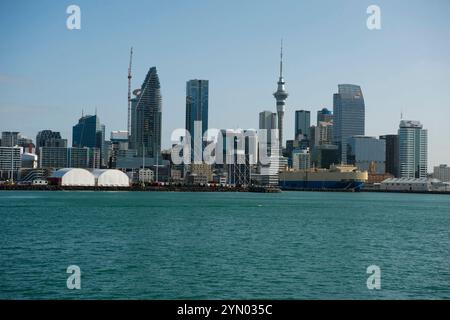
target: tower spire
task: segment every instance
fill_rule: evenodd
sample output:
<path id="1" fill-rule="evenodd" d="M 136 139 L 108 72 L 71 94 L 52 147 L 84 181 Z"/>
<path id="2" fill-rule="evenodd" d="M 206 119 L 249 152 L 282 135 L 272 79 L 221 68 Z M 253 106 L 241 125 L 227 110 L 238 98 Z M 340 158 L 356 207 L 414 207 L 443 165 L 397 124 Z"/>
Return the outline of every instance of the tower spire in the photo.
<path id="1" fill-rule="evenodd" d="M 283 76 L 282 74 L 283 70 L 283 39 L 281 39 L 281 43 L 280 58 L 280 80 Z"/>

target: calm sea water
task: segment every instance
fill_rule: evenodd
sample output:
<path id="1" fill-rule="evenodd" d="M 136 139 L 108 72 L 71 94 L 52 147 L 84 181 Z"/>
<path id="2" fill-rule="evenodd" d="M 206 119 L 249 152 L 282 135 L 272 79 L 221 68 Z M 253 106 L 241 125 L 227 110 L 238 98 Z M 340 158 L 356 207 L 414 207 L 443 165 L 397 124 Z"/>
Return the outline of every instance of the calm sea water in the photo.
<path id="1" fill-rule="evenodd" d="M 0 299 L 80 299 L 281 299 L 429 299 L 450 298 L 450 195 L 415 195 L 401 194 L 284 192 L 280 194 L 213 193 L 65 192 L 0 192 Z M 381 269 L 381 290 L 368 291 L 366 267 L 377 264 Z M 77 264 L 81 269 L 81 290 L 68 290 L 66 267 Z"/>

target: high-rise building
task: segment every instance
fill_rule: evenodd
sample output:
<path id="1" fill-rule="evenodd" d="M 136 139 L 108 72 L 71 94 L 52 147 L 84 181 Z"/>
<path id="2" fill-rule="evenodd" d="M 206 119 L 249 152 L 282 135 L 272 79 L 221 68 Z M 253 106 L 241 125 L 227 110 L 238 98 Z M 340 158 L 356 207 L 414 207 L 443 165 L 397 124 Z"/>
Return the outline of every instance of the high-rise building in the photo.
<path id="1" fill-rule="evenodd" d="M 284 117 L 286 101 L 289 95 L 285 88 L 285 82 L 283 76 L 283 45 L 281 45 L 280 62 L 280 72 L 279 79 L 277 85 L 277 91 L 273 94 L 276 100 L 277 112 L 278 125 L 279 137 L 279 143 L 281 149 L 284 145 L 284 138 L 283 134 L 284 126 Z"/>
<path id="2" fill-rule="evenodd" d="M 386 157 L 385 153 L 386 149 L 385 141 L 374 138 L 376 137 L 360 136 L 352 136 L 347 141 L 347 163 L 355 166 L 362 171 L 374 171 L 370 173 L 383 174 L 385 173 L 385 161 Z"/>
<path id="3" fill-rule="evenodd" d="M 3 133 L 2 131 L 1 146 L 4 147 L 13 147 L 18 145 L 18 141 L 20 137 L 20 133 L 18 132 L 12 132 L 4 131 Z"/>
<path id="4" fill-rule="evenodd" d="M 399 139 L 398 135 L 384 135 L 379 138 L 385 141 L 386 147 L 386 173 L 393 175 L 395 177 L 399 177 Z"/>
<path id="5" fill-rule="evenodd" d="M 340 149 L 342 163 L 346 164 L 347 157 L 346 153 L 347 149 L 346 147 L 348 138 L 355 136 L 365 136 L 365 105 L 363 96 L 360 86 L 349 84 L 340 84 L 338 87 L 338 93 L 334 94 L 333 101 L 333 107 L 334 125 L 333 134 L 334 136 L 333 141 Z"/>
<path id="6" fill-rule="evenodd" d="M 401 120 L 398 132 L 399 138 L 399 153 L 400 175 L 401 178 L 427 178 L 428 154 L 428 145 L 427 130 L 423 128 L 422 124 L 418 121 Z"/>
<path id="7" fill-rule="evenodd" d="M 41 146 L 42 147 L 49 147 L 66 148 L 67 146 L 67 139 L 62 139 L 60 132 L 56 132 L 51 130 L 41 130 L 43 131 L 39 131 L 36 137 L 36 153 L 39 154 Z"/>
<path id="8" fill-rule="evenodd" d="M 201 156 L 206 145 L 206 141 L 203 141 L 203 135 L 208 129 L 208 112 L 209 90 L 209 80 L 196 80 L 191 80 L 186 83 L 186 114 L 185 121 L 186 129 L 189 133 L 191 137 L 191 158 L 194 159 L 194 152 L 200 153 L 198 159 L 202 158 Z M 201 121 L 201 132 L 196 133 L 202 137 L 202 145 L 197 147 L 194 151 L 195 123 L 198 122 Z"/>
<path id="9" fill-rule="evenodd" d="M 311 121 L 310 118 L 310 111 L 301 110 L 297 110 L 295 113 L 295 132 L 294 139 L 298 139 L 299 135 L 303 135 L 303 138 L 309 138 L 310 134 Z"/>
<path id="10" fill-rule="evenodd" d="M 317 112 L 317 124 L 319 124 L 321 122 L 332 122 L 333 120 L 333 115 L 332 111 L 328 110 L 327 108 L 323 108 Z"/>
<path id="11" fill-rule="evenodd" d="M 41 147 L 40 150 L 39 164 L 40 168 L 51 168 L 55 169 L 66 168 L 82 168 L 91 169 L 100 168 L 101 160 L 100 148 L 92 148 L 84 147 L 80 148 L 76 147 L 67 148 L 53 147 Z"/>
<path id="12" fill-rule="evenodd" d="M 72 135 L 72 147 L 83 148 L 81 147 L 97 148 L 101 148 L 102 144 L 103 129 L 101 124 L 97 115 L 85 115 L 80 118 L 78 124 L 73 126 Z"/>
<path id="13" fill-rule="evenodd" d="M 135 134 L 134 143 L 134 148 L 137 149 L 137 153 L 139 157 L 146 156 L 153 158 L 159 157 L 161 150 L 161 133 L 162 111 L 162 98 L 160 90 L 160 82 L 156 67 L 151 67 L 142 85 L 140 90 L 136 93 L 135 122 L 130 124 L 137 126 L 136 128 L 131 130 Z"/>
<path id="14" fill-rule="evenodd" d="M 21 167 L 21 163 L 22 147 L 0 147 L 0 179 L 9 179 L 17 177 L 17 172 Z"/>
<path id="15" fill-rule="evenodd" d="M 271 145 L 272 137 L 272 131 L 270 130 L 274 130 L 277 129 L 277 113 L 273 113 L 270 111 L 264 111 L 259 113 L 259 129 L 264 130 L 266 130 L 267 134 L 267 142 L 269 146 Z"/>

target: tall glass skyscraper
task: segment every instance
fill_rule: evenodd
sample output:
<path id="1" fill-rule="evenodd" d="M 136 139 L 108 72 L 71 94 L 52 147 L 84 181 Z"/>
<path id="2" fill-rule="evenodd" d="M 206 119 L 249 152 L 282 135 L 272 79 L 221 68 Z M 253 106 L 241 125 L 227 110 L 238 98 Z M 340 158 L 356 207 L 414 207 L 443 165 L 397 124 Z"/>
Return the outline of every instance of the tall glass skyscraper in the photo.
<path id="1" fill-rule="evenodd" d="M 132 120 L 131 126 L 136 126 L 131 128 L 132 134 L 133 146 L 137 151 L 138 156 L 145 156 L 153 158 L 159 157 L 161 150 L 161 133 L 162 111 L 162 97 L 160 91 L 160 83 L 156 67 L 152 67 L 147 74 L 145 79 L 139 91 L 135 91 L 136 101 L 131 103 L 133 104 L 133 112 L 135 112 L 135 116 Z"/>
<path id="2" fill-rule="evenodd" d="M 294 137 L 296 140 L 299 135 L 304 135 L 305 139 L 309 138 L 310 134 L 310 130 L 311 124 L 310 115 L 311 115 L 310 111 L 301 110 L 297 110 L 295 113 L 295 135 Z"/>
<path id="3" fill-rule="evenodd" d="M 360 86 L 349 84 L 340 84 L 338 87 L 338 93 L 334 94 L 333 101 L 333 108 L 334 124 L 333 139 L 334 143 L 338 145 L 341 155 L 341 161 L 345 164 L 347 160 L 347 149 L 346 147 L 348 139 L 353 136 L 365 136 L 365 105 L 363 95 Z"/>
<path id="4" fill-rule="evenodd" d="M 72 135 L 72 146 L 79 148 L 85 147 L 94 148 L 102 148 L 104 133 L 103 131 L 104 129 L 100 123 L 99 119 L 97 115 L 87 115 L 80 118 L 78 124 L 73 126 Z"/>
<path id="5" fill-rule="evenodd" d="M 398 131 L 399 141 L 399 151 L 400 173 L 400 177 L 405 178 L 423 178 L 427 177 L 428 155 L 428 151 L 427 130 L 423 128 L 422 124 L 418 121 L 412 121 L 402 120 L 400 123 L 400 127 Z"/>
<path id="6" fill-rule="evenodd" d="M 186 88 L 186 116 L 185 120 L 186 130 L 190 133 L 191 137 L 191 150 L 194 151 L 194 131 L 195 121 L 202 121 L 201 133 L 196 133 L 202 136 L 208 129 L 208 112 L 209 90 L 209 80 L 198 80 L 196 79 L 187 81 Z M 206 141 L 202 141 L 202 150 L 198 149 L 198 152 L 203 152 L 203 147 L 206 146 Z M 193 156 L 194 152 L 191 152 L 191 156 Z"/>

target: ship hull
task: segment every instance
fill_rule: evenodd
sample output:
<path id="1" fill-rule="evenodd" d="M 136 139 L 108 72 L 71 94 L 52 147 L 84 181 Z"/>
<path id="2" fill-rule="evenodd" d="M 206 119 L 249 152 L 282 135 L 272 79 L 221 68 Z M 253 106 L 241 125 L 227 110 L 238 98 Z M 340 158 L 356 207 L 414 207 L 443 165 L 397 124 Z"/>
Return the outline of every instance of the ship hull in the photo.
<path id="1" fill-rule="evenodd" d="M 297 191 L 306 190 L 316 190 L 320 191 L 327 190 L 340 191 L 338 190 L 347 191 L 357 191 L 361 190 L 364 185 L 364 182 L 356 181 L 280 181 L 280 188 L 283 190 L 299 190 Z"/>

